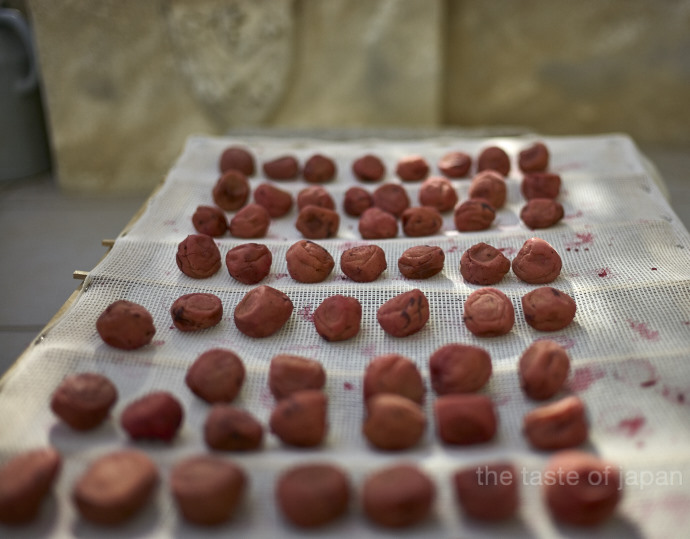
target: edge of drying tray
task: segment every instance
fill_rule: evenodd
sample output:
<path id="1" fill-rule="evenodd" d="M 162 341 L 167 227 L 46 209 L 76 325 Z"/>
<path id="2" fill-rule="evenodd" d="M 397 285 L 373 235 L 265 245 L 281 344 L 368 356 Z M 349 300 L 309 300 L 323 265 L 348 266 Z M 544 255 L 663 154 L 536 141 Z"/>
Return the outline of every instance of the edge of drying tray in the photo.
<path id="1" fill-rule="evenodd" d="M 54 327 L 71 307 L 82 292 L 84 284 L 83 281 L 89 275 L 89 271 L 74 270 L 72 277 L 82 281 L 70 295 L 67 299 L 41 330 L 37 334 L 30 343 L 14 361 L 0 378 L 0 392 L 11 374 L 34 347 L 39 344 L 52 327 Z M 166 178 L 162 178 L 159 182 L 153 189 L 149 195 L 119 233 L 116 238 L 126 235 L 145 212 L 151 200 L 163 186 Z M 110 252 L 116 240 L 103 239 L 100 244 L 108 249 L 99 260 L 98 265 Z"/>

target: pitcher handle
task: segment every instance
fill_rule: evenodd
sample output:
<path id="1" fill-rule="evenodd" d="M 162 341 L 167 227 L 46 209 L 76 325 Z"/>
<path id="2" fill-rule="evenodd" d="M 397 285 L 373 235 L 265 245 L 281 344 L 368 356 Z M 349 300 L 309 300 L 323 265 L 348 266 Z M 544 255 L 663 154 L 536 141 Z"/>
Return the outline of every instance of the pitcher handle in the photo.
<path id="1" fill-rule="evenodd" d="M 29 64 L 29 68 L 26 76 L 15 83 L 15 89 L 20 93 L 25 94 L 37 88 L 38 84 L 38 74 L 34 48 L 30 30 L 27 22 L 20 12 L 14 9 L 0 9 L 0 26 L 4 25 L 13 30 L 18 36 L 27 54 Z"/>

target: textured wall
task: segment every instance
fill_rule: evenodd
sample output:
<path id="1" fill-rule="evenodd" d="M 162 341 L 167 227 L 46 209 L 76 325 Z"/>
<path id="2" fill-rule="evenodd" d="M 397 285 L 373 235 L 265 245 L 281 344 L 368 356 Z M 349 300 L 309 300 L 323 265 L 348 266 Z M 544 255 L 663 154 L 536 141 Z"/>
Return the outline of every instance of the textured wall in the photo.
<path id="1" fill-rule="evenodd" d="M 97 0 L 89 3 L 78 0 L 35 0 L 30 3 L 42 67 L 45 94 L 61 186 L 72 189 L 130 191 L 148 190 L 162 178 L 188 135 L 195 132 L 220 133 L 232 125 L 260 122 L 269 114 L 283 91 L 291 53 L 293 20 L 290 2 L 201 0 L 194 2 L 167 0 Z"/>
<path id="2" fill-rule="evenodd" d="M 61 186 L 72 189 L 110 191 L 149 190 L 164 176 L 189 133 L 217 134 L 247 126 L 309 127 L 405 127 L 521 125 L 545 133 L 627 132 L 641 142 L 690 145 L 690 0 L 581 0 L 576 3 L 563 0 L 187 0 L 29 0 L 43 72 L 44 92 Z"/>
<path id="3" fill-rule="evenodd" d="M 538 131 L 555 134 L 618 131 L 627 132 L 639 141 L 690 146 L 690 0 L 667 0 L 655 2 L 646 0 L 519 0 L 448 0 L 445 121 L 452 124 L 470 125 L 505 124 L 526 125 Z"/>
<path id="4" fill-rule="evenodd" d="M 441 104 L 443 56 L 442 24 L 443 4 L 442 0 L 332 0 L 326 1 L 310 0 L 299 2 L 295 17 L 298 26 L 293 75 L 282 105 L 270 122 L 275 125 L 292 126 L 431 126 L 441 123 Z"/>

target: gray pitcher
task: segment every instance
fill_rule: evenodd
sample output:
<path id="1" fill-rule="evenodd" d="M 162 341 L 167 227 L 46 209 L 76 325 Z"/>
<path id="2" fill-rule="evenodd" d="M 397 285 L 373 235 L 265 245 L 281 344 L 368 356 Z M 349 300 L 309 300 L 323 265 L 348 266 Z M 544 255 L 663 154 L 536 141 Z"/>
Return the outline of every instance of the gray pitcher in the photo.
<path id="1" fill-rule="evenodd" d="M 0 181 L 21 178 L 44 172 L 50 169 L 50 155 L 40 94 L 38 69 L 30 30 L 26 20 L 19 11 L 0 7 Z"/>

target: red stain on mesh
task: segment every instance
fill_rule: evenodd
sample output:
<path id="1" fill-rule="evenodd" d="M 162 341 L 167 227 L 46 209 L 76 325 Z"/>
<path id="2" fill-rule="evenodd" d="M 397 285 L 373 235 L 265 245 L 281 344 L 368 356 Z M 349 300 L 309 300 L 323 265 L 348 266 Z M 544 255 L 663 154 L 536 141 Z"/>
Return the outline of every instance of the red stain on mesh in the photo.
<path id="1" fill-rule="evenodd" d="M 589 244 L 593 243 L 594 239 L 594 235 L 591 233 L 576 233 L 576 238 L 577 238 L 576 242 L 578 245 Z"/>
<path id="2" fill-rule="evenodd" d="M 656 369 L 648 359 L 631 358 L 616 365 L 613 371 L 613 378 L 632 386 L 649 387 L 655 386 L 659 379 L 659 376 Z"/>
<path id="3" fill-rule="evenodd" d="M 607 267 L 600 270 L 598 270 L 597 275 L 600 277 L 606 277 L 610 275 L 610 271 L 612 271 Z"/>
<path id="4" fill-rule="evenodd" d="M 634 437 L 646 423 L 646 419 L 641 416 L 635 416 L 635 417 L 623 419 L 618 424 L 618 429 L 622 432 L 629 437 Z"/>
<path id="5" fill-rule="evenodd" d="M 566 244 L 566 250 L 569 251 L 572 249 L 576 252 L 579 252 L 579 247 L 585 245 L 589 245 L 593 244 L 595 238 L 594 234 L 590 233 L 575 233 L 575 240 Z"/>
<path id="6" fill-rule="evenodd" d="M 548 340 L 553 341 L 560 345 L 564 350 L 567 350 L 574 347 L 575 341 L 571 338 L 561 335 L 553 335 L 555 336 L 544 337 L 540 337 L 534 340 L 536 341 L 543 340 Z"/>
<path id="7" fill-rule="evenodd" d="M 343 385 L 344 389 L 349 391 L 354 389 L 354 385 L 350 382 L 345 381 Z"/>
<path id="8" fill-rule="evenodd" d="M 265 387 L 261 389 L 259 396 L 259 402 L 263 408 L 269 409 L 274 408 L 275 400 L 269 388 Z"/>
<path id="9" fill-rule="evenodd" d="M 585 391 L 593 384 L 597 381 L 603 378 L 606 374 L 604 370 L 596 367 L 583 367 L 575 370 L 572 377 L 568 383 L 568 387 L 575 392 L 581 392 Z"/>
<path id="10" fill-rule="evenodd" d="M 362 354 L 366 357 L 373 357 L 376 351 L 376 348 L 374 344 L 370 344 L 362 348 Z"/>
<path id="11" fill-rule="evenodd" d="M 495 400 L 494 402 L 496 406 L 503 406 L 507 404 L 512 400 L 509 396 L 504 395 Z"/>
<path id="12" fill-rule="evenodd" d="M 649 329 L 647 325 L 642 322 L 638 322 L 628 319 L 627 321 L 631 329 L 637 333 L 641 337 L 646 340 L 653 341 L 658 341 L 660 337 L 658 331 Z"/>

